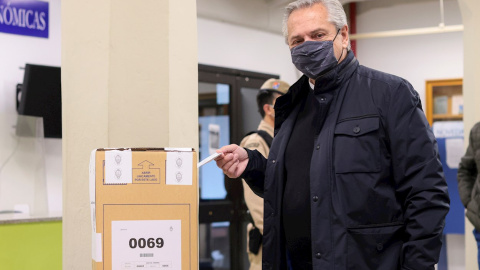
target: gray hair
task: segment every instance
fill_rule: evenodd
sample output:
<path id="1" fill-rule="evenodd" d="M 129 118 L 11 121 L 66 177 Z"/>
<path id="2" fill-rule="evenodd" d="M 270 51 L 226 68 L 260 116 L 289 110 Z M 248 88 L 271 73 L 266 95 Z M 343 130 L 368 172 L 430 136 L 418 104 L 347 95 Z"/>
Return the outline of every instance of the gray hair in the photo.
<path id="1" fill-rule="evenodd" d="M 329 16 L 328 21 L 335 25 L 336 29 L 339 30 L 343 28 L 343 26 L 348 25 L 345 12 L 341 3 L 337 0 L 298 0 L 293 2 L 286 6 L 284 14 L 282 28 L 283 34 L 285 38 L 286 43 L 288 44 L 288 33 L 287 22 L 292 12 L 298 9 L 311 7 L 315 4 L 319 3 L 325 6 L 327 10 Z M 347 50 L 351 49 L 350 39 Z"/>

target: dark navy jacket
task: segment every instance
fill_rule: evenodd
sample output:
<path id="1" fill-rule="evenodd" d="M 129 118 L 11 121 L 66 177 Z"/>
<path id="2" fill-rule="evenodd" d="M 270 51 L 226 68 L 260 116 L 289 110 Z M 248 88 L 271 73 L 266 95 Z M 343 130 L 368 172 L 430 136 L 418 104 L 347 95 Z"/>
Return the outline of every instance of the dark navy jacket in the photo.
<path id="1" fill-rule="evenodd" d="M 449 209 L 449 198 L 435 139 L 422 110 L 418 94 L 405 79 L 360 66 L 351 51 L 345 60 L 333 70 L 316 80 L 315 92 L 335 89 L 335 94 L 322 130 L 315 140 L 310 172 L 310 190 L 311 214 L 312 259 L 314 269 L 383 269 L 387 270 L 402 269 L 433 269 L 438 260 L 445 217 Z M 303 76 L 290 89 L 288 93 L 277 99 L 275 106 L 275 137 L 267 160 L 255 151 L 249 151 L 249 163 L 242 177 L 246 179 L 253 191 L 264 198 L 263 269 L 287 269 L 287 258 L 281 213 L 281 205 L 284 192 L 284 174 L 285 152 L 298 110 L 298 105 L 310 90 L 307 76 Z"/>

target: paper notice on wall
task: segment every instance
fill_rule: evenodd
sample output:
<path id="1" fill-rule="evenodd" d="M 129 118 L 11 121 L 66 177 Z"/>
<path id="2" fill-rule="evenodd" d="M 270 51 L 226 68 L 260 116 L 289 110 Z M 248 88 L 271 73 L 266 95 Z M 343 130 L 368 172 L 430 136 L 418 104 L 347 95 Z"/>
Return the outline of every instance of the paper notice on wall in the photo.
<path id="1" fill-rule="evenodd" d="M 464 128 L 463 121 L 437 121 L 433 123 L 432 127 L 434 134 L 436 138 L 452 138 L 456 137 L 459 138 L 463 138 L 464 136 Z"/>
<path id="2" fill-rule="evenodd" d="M 463 103 L 464 105 L 463 96 L 461 95 L 455 95 L 453 96 L 452 97 L 452 105 L 451 103 L 452 109 L 452 114 L 456 115 L 457 114 L 463 114 Z"/>
<path id="3" fill-rule="evenodd" d="M 464 154 L 464 142 L 462 138 L 450 138 L 446 139 L 446 162 L 448 167 L 452 169 L 458 169 L 461 159 Z"/>
<path id="4" fill-rule="evenodd" d="M 214 124 L 209 124 L 208 127 L 209 134 L 208 141 L 209 151 L 209 155 L 215 154 L 216 152 L 220 147 L 220 125 Z"/>
<path id="5" fill-rule="evenodd" d="M 448 112 L 448 96 L 436 96 L 438 97 L 434 97 L 433 108 L 434 114 L 447 114 Z"/>
<path id="6" fill-rule="evenodd" d="M 436 114 L 444 114 L 448 113 L 448 96 L 438 96 L 433 98 L 433 113 Z"/>
<path id="7" fill-rule="evenodd" d="M 192 185 L 192 177 L 193 161 L 193 157 L 191 152 L 167 152 L 166 169 L 166 185 Z"/>
<path id="8" fill-rule="evenodd" d="M 117 269 L 121 270 L 128 269 L 168 269 L 170 270 L 181 269 L 181 220 L 132 220 L 128 221 L 112 221 L 112 269 Z"/>
<path id="9" fill-rule="evenodd" d="M 125 150 L 119 151 L 116 150 L 112 151 L 105 151 L 105 184 L 127 184 L 132 183 L 132 154 L 131 150 Z"/>

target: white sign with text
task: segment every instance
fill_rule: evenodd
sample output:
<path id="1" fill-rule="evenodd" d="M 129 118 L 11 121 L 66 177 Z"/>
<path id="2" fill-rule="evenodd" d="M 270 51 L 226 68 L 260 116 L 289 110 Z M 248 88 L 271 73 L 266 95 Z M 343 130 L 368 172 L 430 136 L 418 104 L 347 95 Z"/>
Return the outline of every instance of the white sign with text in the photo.
<path id="1" fill-rule="evenodd" d="M 166 269 L 170 270 L 181 269 L 181 220 L 134 220 L 130 221 L 112 221 L 112 269 L 118 269 L 122 270 L 133 269 Z"/>

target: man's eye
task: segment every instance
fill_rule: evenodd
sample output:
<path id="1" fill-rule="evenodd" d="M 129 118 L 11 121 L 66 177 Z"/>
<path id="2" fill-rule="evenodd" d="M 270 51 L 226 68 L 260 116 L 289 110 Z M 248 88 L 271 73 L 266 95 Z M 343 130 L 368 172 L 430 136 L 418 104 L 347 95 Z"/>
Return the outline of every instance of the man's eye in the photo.
<path id="1" fill-rule="evenodd" d="M 317 34 L 316 37 L 318 38 L 322 38 L 323 36 L 323 34 Z"/>

